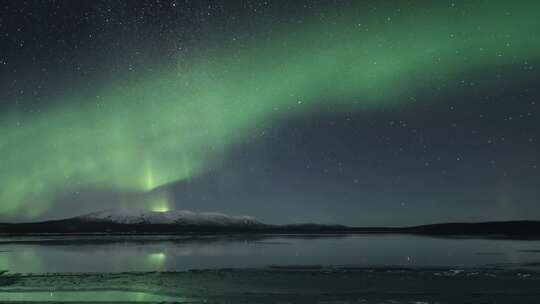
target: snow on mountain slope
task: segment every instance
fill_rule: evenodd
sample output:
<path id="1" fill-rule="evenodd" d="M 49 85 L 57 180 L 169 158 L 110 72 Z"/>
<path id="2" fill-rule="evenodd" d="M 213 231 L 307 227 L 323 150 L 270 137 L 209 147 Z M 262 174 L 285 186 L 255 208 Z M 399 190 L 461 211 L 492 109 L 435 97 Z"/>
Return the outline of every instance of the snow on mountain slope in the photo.
<path id="1" fill-rule="evenodd" d="M 262 224 L 253 218 L 248 216 L 231 216 L 220 213 L 212 212 L 206 212 L 198 213 L 182 210 L 176 211 L 158 212 L 142 210 L 126 210 L 114 209 L 95 212 L 77 217 L 79 219 L 93 221 L 100 221 L 117 223 L 122 224 L 174 224 L 183 225 L 206 226 L 235 226 L 260 225 Z"/>

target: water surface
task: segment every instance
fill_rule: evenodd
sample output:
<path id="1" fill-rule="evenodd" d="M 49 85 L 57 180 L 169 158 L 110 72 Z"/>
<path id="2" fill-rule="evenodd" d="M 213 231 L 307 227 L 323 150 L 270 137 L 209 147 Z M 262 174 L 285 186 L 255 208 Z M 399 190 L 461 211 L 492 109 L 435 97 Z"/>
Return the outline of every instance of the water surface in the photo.
<path id="1" fill-rule="evenodd" d="M 309 265 L 375 267 L 452 267 L 457 268 L 488 267 L 503 267 L 538 268 L 540 264 L 540 241 L 499 239 L 472 239 L 438 238 L 408 235 L 348 235 L 346 236 L 294 237 L 290 236 L 194 237 L 155 236 L 135 237 L 86 236 L 13 238 L 7 237 L 0 238 L 0 269 L 15 273 L 86 272 L 176 271 L 195 269 L 242 268 L 260 268 L 275 265 Z"/>

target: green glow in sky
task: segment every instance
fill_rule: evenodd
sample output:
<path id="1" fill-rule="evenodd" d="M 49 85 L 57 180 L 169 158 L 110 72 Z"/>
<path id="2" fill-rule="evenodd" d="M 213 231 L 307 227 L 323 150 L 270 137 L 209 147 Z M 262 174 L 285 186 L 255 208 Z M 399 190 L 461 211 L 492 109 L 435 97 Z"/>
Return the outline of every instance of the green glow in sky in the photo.
<path id="1" fill-rule="evenodd" d="M 149 209 L 156 212 L 166 212 L 170 210 L 171 210 L 171 203 L 172 199 L 169 194 L 165 191 L 157 191 L 159 192 L 154 192 L 149 194 L 147 199 L 143 202 L 148 205 Z"/>
<path id="2" fill-rule="evenodd" d="M 256 43 L 239 48 L 233 42 L 199 57 L 180 61 L 176 67 L 146 75 L 135 81 L 121 81 L 99 88 L 93 96 L 71 92 L 55 98 L 46 109 L 33 114 L 13 112 L 0 114 L 0 214 L 15 215 L 31 218 L 37 217 L 53 205 L 56 199 L 81 191 L 95 189 L 144 192 L 203 173 L 219 162 L 234 144 L 285 118 L 327 111 L 373 111 L 391 107 L 419 106 L 410 99 L 420 92 L 436 90 L 466 74 L 497 67 L 521 65 L 526 61 L 532 62 L 540 58 L 540 2 L 480 1 L 470 8 L 455 7 L 446 3 L 428 10 L 405 8 L 397 10 L 397 6 L 380 7 L 376 12 L 341 12 L 340 17 L 330 17 L 293 28 L 276 28 L 275 36 L 263 37 Z M 167 197 L 157 197 L 148 203 L 150 209 L 166 211 L 171 207 Z"/>

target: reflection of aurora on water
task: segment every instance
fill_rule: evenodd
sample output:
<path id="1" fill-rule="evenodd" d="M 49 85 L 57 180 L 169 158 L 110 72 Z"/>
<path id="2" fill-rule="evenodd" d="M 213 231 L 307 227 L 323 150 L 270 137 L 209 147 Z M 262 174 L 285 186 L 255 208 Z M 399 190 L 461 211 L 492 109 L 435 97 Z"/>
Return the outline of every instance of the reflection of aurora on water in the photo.
<path id="1" fill-rule="evenodd" d="M 0 271 L 8 271 L 12 269 L 14 265 L 18 265 L 21 267 L 18 271 L 24 272 L 28 272 L 41 271 L 42 267 L 42 262 L 41 258 L 37 256 L 35 251 L 31 250 L 15 251 L 7 250 L 5 251 L 0 251 Z"/>
<path id="2" fill-rule="evenodd" d="M 314 21 L 293 29 L 277 28 L 277 34 L 237 50 L 231 43 L 218 51 L 208 51 L 208 58 L 195 58 L 179 63 L 177 67 L 143 75 L 137 82 L 115 82 L 99 88 L 92 97 L 71 93 L 56 95 L 53 105 L 46 106 L 37 113 L 30 114 L 13 111 L 1 114 L 0 125 L 1 134 L 0 153 L 3 168 L 0 172 L 0 213 L 32 218 L 51 208 L 58 197 L 87 189 L 110 189 L 121 192 L 147 192 L 169 183 L 186 179 L 202 173 L 220 161 L 232 145 L 281 119 L 295 115 L 308 115 L 321 111 L 370 111 L 393 107 L 417 106 L 414 96 L 440 87 L 442 82 L 469 72 L 476 72 L 495 66 L 501 67 L 519 61 L 535 61 L 540 53 L 540 42 L 535 31 L 539 26 L 537 2 L 507 8 L 505 1 L 480 2 L 465 14 L 445 3 L 437 4 L 428 13 L 415 9 L 404 10 L 394 17 L 395 7 L 389 4 L 370 14 L 350 12 L 325 24 Z M 166 195 L 153 196 L 141 203 L 156 211 L 167 211 L 171 203 Z M 487 86 L 497 82 L 487 79 Z"/>
<path id="3" fill-rule="evenodd" d="M 148 254 L 147 259 L 148 263 L 153 267 L 155 267 L 158 269 L 162 269 L 165 265 L 167 259 L 167 255 L 165 253 L 161 252 L 156 252 L 158 253 L 154 253 Z"/>
<path id="4" fill-rule="evenodd" d="M 144 292 L 128 291 L 45 291 L 47 292 L 39 291 L 35 292 L 10 292 L 2 294 L 2 300 L 19 302 L 22 301 L 60 301 L 64 302 L 79 301 L 91 301 L 93 302 L 102 301 L 106 302 L 115 301 L 123 302 L 124 301 L 143 302 L 152 301 L 182 301 L 182 298 L 178 296 L 172 297 Z"/>
<path id="5" fill-rule="evenodd" d="M 280 299 L 302 298 L 304 303 L 316 303 L 327 297 L 329 302 L 339 299 L 346 303 L 355 303 L 359 298 L 377 300 L 401 300 L 408 297 L 417 302 L 423 301 L 442 302 L 458 298 L 464 302 L 472 297 L 486 302 L 493 297 L 508 299 L 523 299 L 524 304 L 537 297 L 537 285 L 540 275 L 535 252 L 522 252 L 522 248 L 534 248 L 538 241 L 511 239 L 450 238 L 376 234 L 372 235 L 310 237 L 288 236 L 202 236 L 196 237 L 176 236 L 51 236 L 12 238 L 1 238 L 0 251 L 8 248 L 12 251 L 0 252 L 0 265 L 10 271 L 0 275 L 0 301 L 171 301 L 231 303 L 261 303 L 257 296 L 273 302 Z M 405 277 L 409 284 L 402 284 Z"/>

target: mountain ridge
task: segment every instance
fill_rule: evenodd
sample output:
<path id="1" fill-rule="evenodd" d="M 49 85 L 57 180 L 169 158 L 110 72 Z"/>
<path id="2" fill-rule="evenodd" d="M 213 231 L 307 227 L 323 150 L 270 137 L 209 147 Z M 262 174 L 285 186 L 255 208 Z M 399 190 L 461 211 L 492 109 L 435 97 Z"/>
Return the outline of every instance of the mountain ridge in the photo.
<path id="1" fill-rule="evenodd" d="M 201 212 L 199 213 L 187 210 L 176 210 L 160 212 L 156 211 L 150 211 L 138 209 L 107 209 L 73 217 L 76 219 L 94 221 L 103 221 L 121 224 L 161 224 L 194 225 L 212 225 L 216 226 L 239 225 L 258 225 L 262 223 L 249 216 L 232 216 L 217 212 Z"/>
<path id="2" fill-rule="evenodd" d="M 160 212 L 133 209 L 127 210 L 109 209 L 64 219 L 29 223 L 0 223 L 0 235 L 69 234 L 212 234 L 238 234 L 242 233 L 257 234 L 406 234 L 445 236 L 469 236 L 480 235 L 494 237 L 527 237 L 540 238 L 540 221 L 503 221 L 470 223 L 464 222 L 444 223 L 402 227 L 352 227 L 344 225 L 330 225 L 311 223 L 280 225 L 274 225 L 263 223 L 249 216 L 232 216 L 217 212 L 195 212 L 183 210 Z"/>

